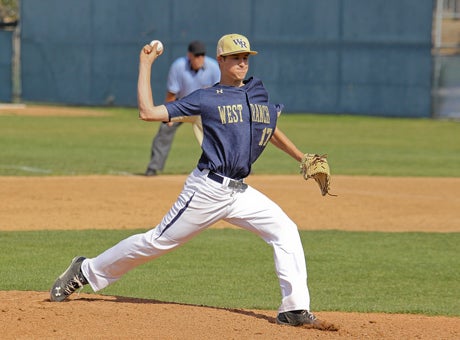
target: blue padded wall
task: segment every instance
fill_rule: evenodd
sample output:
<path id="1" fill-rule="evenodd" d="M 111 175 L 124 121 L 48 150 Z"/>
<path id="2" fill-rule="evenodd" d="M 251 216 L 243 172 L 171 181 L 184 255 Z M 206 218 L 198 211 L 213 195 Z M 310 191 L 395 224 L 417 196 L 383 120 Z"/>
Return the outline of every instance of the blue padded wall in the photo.
<path id="1" fill-rule="evenodd" d="M 51 102 L 81 105 L 110 105 L 135 106 L 139 48 L 154 38 L 164 41 L 165 52 L 154 65 L 152 86 L 156 101 L 164 99 L 166 78 L 169 65 L 175 58 L 184 55 L 189 41 L 199 39 L 205 42 L 210 56 L 215 56 L 215 45 L 220 36 L 227 33 L 241 33 L 247 35 L 259 55 L 252 57 L 250 75 L 255 75 L 262 79 L 270 92 L 272 101 L 284 103 L 286 112 L 307 112 L 419 117 L 429 117 L 431 113 L 431 76 L 432 72 L 431 35 L 433 1 L 405 0 L 284 0 L 235 0 L 231 2 L 171 0 L 81 0 L 76 2 L 68 0 L 21 0 L 22 42 L 22 96 L 25 101 Z"/>

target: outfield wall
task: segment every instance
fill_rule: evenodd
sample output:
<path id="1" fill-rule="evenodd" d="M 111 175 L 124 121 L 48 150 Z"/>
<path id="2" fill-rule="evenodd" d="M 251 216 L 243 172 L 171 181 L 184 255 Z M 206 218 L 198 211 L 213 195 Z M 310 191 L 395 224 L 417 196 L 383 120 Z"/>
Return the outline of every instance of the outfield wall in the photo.
<path id="1" fill-rule="evenodd" d="M 169 65 L 175 58 L 184 55 L 189 41 L 199 39 L 205 41 L 210 55 L 214 57 L 215 45 L 220 35 L 235 32 L 247 35 L 259 55 L 251 59 L 251 74 L 262 78 L 270 92 L 272 101 L 284 103 L 286 112 L 313 112 L 418 117 L 431 117 L 431 76 L 432 72 L 431 35 L 433 0 L 320 0 L 237 0 L 222 2 L 211 0 L 78 0 L 21 0 L 21 45 L 22 99 L 27 101 L 85 105 L 110 105 L 135 106 L 139 48 L 154 38 L 162 40 L 165 46 L 165 54 L 155 63 L 153 91 L 156 99 L 164 99 L 166 78 Z"/>
<path id="2" fill-rule="evenodd" d="M 12 91 L 13 87 L 12 80 L 12 58 L 13 54 L 12 49 L 12 40 L 13 32 L 10 30 L 4 30 L 0 29 L 0 102 L 6 102 L 8 103 L 12 101 Z"/>

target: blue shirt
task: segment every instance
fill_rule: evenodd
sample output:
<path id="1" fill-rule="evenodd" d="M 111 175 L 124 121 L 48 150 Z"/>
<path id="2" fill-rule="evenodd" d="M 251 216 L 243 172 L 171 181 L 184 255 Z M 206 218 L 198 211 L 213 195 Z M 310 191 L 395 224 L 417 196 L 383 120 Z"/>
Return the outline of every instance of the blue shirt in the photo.
<path id="1" fill-rule="evenodd" d="M 216 83 L 220 80 L 220 70 L 217 61 L 205 55 L 204 66 L 197 71 L 196 71 L 191 68 L 189 60 L 187 57 L 182 57 L 175 60 L 171 66 L 168 74 L 167 83 L 167 91 L 175 94 L 177 99 L 179 99 L 187 95 L 196 90 L 214 85 Z"/>
<path id="2" fill-rule="evenodd" d="M 180 100 L 165 104 L 169 114 L 170 119 L 179 117 L 201 115 L 203 130 L 202 154 L 197 165 L 200 170 L 207 169 L 234 179 L 241 179 L 247 177 L 251 170 L 251 165 L 255 162 L 267 145 L 275 129 L 278 116 L 282 109 L 282 105 L 273 105 L 268 102 L 268 94 L 261 80 L 251 77 L 242 87 L 225 86 L 217 84 L 209 88 L 198 90 Z"/>

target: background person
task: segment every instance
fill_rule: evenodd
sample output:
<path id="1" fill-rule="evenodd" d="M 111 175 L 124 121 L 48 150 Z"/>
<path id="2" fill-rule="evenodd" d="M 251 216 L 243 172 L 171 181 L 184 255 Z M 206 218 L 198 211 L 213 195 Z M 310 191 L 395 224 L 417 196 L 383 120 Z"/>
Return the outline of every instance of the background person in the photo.
<path id="1" fill-rule="evenodd" d="M 167 86 L 167 90 L 165 102 L 171 102 L 184 97 L 198 89 L 208 87 L 213 85 L 219 81 L 220 75 L 219 67 L 215 59 L 206 56 L 206 49 L 204 44 L 200 41 L 196 40 L 189 43 L 187 56 L 181 57 L 175 60 L 172 64 L 168 73 Z M 147 176 L 155 176 L 163 169 L 172 145 L 175 133 L 182 122 L 177 122 L 173 123 L 161 123 L 158 131 L 152 142 L 151 151 L 151 159 L 147 167 L 145 174 Z M 199 122 L 193 125 L 194 132 L 201 127 Z"/>

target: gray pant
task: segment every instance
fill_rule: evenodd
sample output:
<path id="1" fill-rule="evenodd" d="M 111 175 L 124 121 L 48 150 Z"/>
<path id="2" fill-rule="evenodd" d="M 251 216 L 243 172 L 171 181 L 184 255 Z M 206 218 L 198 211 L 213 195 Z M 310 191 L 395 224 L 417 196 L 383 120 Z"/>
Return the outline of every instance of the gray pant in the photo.
<path id="1" fill-rule="evenodd" d="M 164 166 L 172 145 L 173 139 L 178 127 L 183 123 L 174 123 L 173 126 L 168 126 L 167 123 L 161 123 L 158 131 L 152 143 L 151 152 L 151 159 L 148 165 L 147 170 L 163 170 Z"/>

